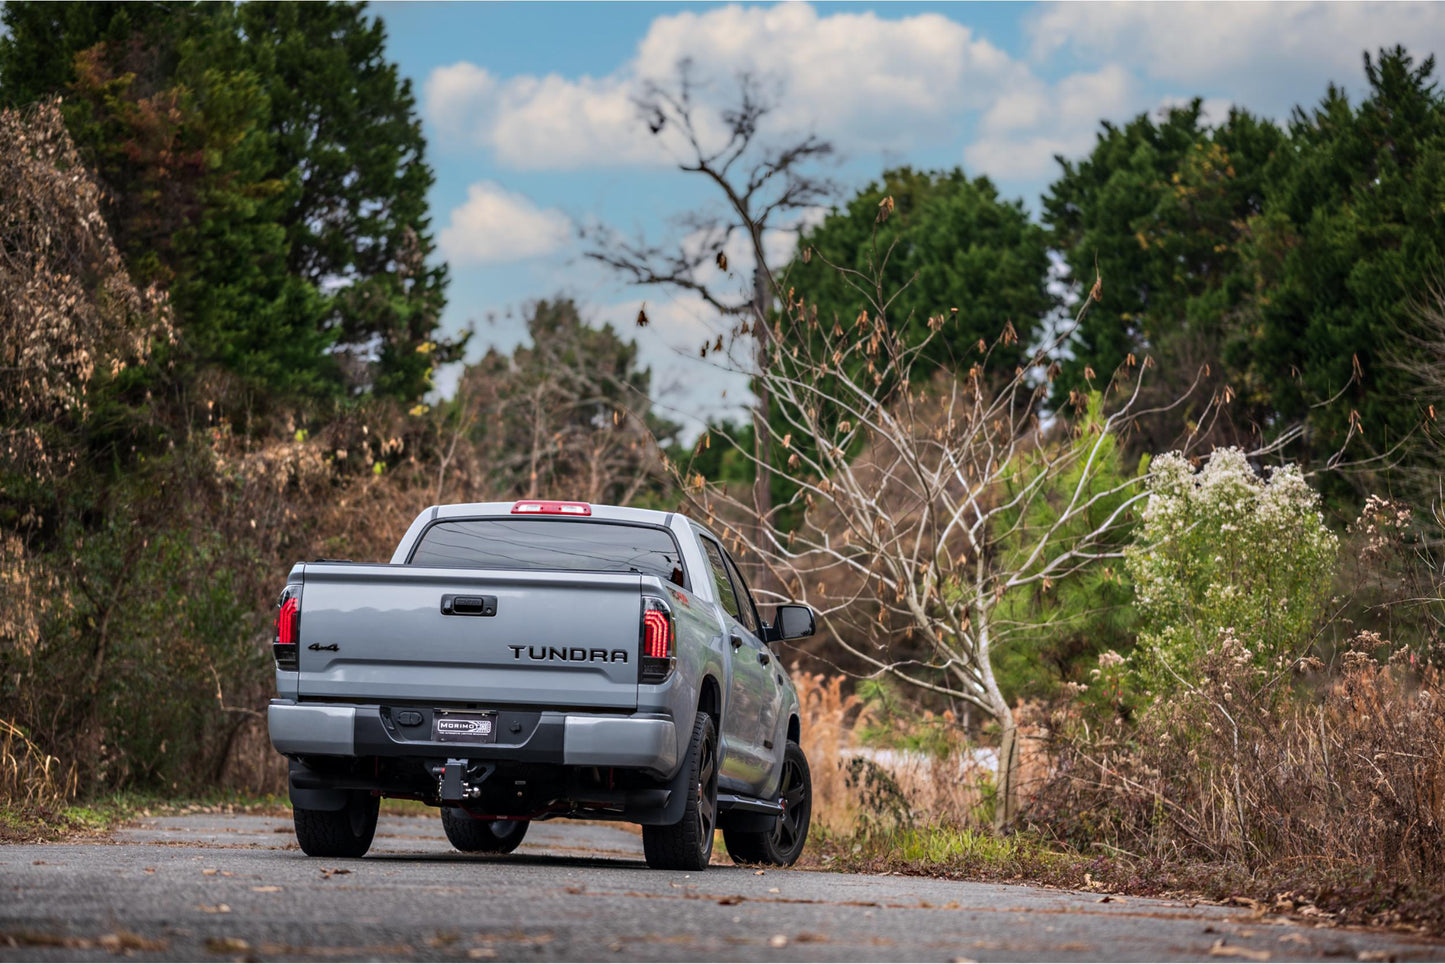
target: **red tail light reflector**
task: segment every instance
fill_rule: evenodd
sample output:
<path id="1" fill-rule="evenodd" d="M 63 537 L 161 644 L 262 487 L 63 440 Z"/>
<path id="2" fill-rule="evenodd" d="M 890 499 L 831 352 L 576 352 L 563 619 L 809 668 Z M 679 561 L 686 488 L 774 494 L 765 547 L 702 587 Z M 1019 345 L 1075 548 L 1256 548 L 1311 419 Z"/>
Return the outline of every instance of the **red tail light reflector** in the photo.
<path id="1" fill-rule="evenodd" d="M 676 634 L 672 612 L 665 601 L 655 596 L 643 596 L 640 638 L 639 683 L 656 683 L 664 681 L 671 673 L 676 661 Z"/>
<path id="2" fill-rule="evenodd" d="M 275 619 L 273 641 L 273 655 L 277 669 L 285 671 L 295 671 L 299 669 L 299 633 L 301 594 L 301 587 L 297 585 L 286 586 L 280 598 L 278 611 Z"/>
<path id="3" fill-rule="evenodd" d="M 650 610 L 644 613 L 644 656 L 656 659 L 664 659 L 671 655 L 671 630 L 670 621 L 664 613 L 656 610 Z"/>
<path id="4" fill-rule="evenodd" d="M 296 619 L 299 609 L 298 601 L 293 597 L 285 600 L 280 607 L 276 620 L 276 645 L 296 645 Z"/>

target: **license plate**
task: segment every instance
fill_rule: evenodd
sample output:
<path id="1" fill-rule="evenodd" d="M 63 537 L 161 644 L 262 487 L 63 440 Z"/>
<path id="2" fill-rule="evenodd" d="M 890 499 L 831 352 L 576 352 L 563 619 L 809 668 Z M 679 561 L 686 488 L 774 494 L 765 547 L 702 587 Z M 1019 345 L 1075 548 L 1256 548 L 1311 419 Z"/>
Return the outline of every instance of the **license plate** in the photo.
<path id="1" fill-rule="evenodd" d="M 496 716 L 495 712 L 477 713 L 460 713 L 439 711 L 434 714 L 433 723 L 433 739 L 437 742 L 475 744 L 489 744 L 495 742 L 496 726 Z"/>

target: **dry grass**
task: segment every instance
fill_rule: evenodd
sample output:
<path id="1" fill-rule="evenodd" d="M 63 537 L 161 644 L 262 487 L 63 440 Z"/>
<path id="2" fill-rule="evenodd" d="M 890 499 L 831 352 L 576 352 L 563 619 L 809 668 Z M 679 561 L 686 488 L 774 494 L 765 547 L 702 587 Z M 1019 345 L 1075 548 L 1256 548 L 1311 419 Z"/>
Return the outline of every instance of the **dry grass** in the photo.
<path id="1" fill-rule="evenodd" d="M 60 807 L 74 798 L 78 789 L 78 774 L 76 768 L 43 751 L 16 724 L 0 718 L 0 802 L 11 805 L 52 808 Z"/>
<path id="2" fill-rule="evenodd" d="M 887 701 L 869 704 L 853 693 L 844 693 L 849 681 L 845 676 L 803 672 L 793 669 L 800 701 L 803 747 L 809 760 L 814 782 L 814 821 L 831 834 L 849 837 L 885 829 L 891 831 L 918 827 L 979 828 L 989 825 L 994 798 L 994 752 L 971 742 L 952 712 L 936 713 Z M 1048 764 L 1046 754 L 1036 748 L 1041 727 L 1031 721 L 1030 708 L 1022 708 L 1021 732 L 1026 736 L 1022 767 L 1027 779 L 1039 783 Z"/>
<path id="3" fill-rule="evenodd" d="M 1445 673 L 1402 660 L 1383 665 L 1363 651 L 1347 652 L 1339 676 L 1319 682 L 1310 696 L 1260 680 L 1261 672 L 1226 639 L 1205 664 L 1199 685 L 1147 711 L 1134 729 L 1084 735 L 1062 720 L 1058 774 L 1037 797 L 1031 819 L 1082 848 L 1103 844 L 1144 858 L 1232 863 L 1255 869 L 1282 864 L 1371 872 L 1403 882 L 1438 882 L 1445 874 Z"/>
<path id="4" fill-rule="evenodd" d="M 851 693 L 843 694 L 844 677 L 800 672 L 795 665 L 792 673 L 799 697 L 801 746 L 808 760 L 813 784 L 813 822 L 825 829 L 837 833 L 848 832 L 856 818 L 857 804 L 846 783 L 845 754 L 853 742 L 853 733 L 862 723 L 863 700 Z"/>

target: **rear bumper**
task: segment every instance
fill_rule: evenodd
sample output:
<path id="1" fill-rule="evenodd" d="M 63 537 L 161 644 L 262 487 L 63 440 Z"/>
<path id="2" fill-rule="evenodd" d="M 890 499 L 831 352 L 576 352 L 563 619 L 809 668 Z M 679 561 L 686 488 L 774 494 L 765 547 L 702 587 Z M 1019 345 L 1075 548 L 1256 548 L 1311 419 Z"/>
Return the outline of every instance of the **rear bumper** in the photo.
<path id="1" fill-rule="evenodd" d="M 475 761 L 507 761 L 565 766 L 592 766 L 636 769 L 665 778 L 677 769 L 678 747 L 673 719 L 661 714 L 598 714 L 555 711 L 499 711 L 496 721 L 496 744 L 437 742 L 431 739 L 431 709 L 422 707 L 403 708 L 422 717 L 418 724 L 401 724 L 399 711 L 387 706 L 305 703 L 274 699 L 267 710 L 271 744 L 284 755 L 293 756 L 466 758 Z"/>

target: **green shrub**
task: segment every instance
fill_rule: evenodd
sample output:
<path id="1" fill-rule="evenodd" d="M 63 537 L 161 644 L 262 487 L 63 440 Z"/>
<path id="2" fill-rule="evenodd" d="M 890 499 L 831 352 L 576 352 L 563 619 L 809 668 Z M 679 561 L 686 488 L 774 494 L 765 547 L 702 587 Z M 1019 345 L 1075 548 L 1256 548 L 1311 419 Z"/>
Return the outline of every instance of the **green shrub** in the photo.
<path id="1" fill-rule="evenodd" d="M 1293 465 L 1274 468 L 1266 478 L 1254 471 L 1240 449 L 1217 449 L 1199 472 L 1178 454 L 1163 455 L 1153 462 L 1143 523 L 1126 553 L 1126 567 L 1136 586 L 1136 605 L 1143 619 L 1139 638 L 1150 685 L 1166 692 L 1191 675 L 1206 652 L 1227 633 L 1245 643 L 1247 656 L 1261 666 L 1276 666 L 1308 646 L 1328 592 L 1337 550 L 1337 537 L 1325 526 L 1318 497 Z"/>

